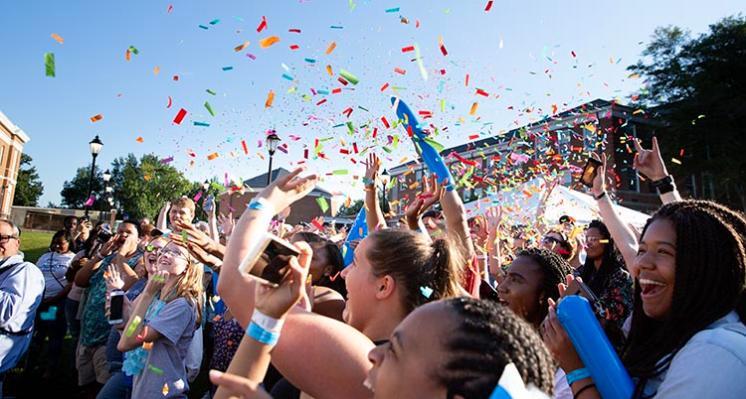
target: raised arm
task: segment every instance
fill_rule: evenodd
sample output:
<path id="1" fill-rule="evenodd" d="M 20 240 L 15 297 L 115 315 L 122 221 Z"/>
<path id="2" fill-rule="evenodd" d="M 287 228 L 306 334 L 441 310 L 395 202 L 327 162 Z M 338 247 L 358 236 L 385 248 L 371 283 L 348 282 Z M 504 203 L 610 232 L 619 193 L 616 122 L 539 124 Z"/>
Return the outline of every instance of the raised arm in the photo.
<path id="1" fill-rule="evenodd" d="M 632 265 L 638 250 L 638 243 L 636 235 L 627 226 L 618 214 L 617 214 L 606 190 L 606 175 L 607 161 L 606 154 L 603 154 L 601 161 L 603 165 L 598 172 L 593 182 L 592 193 L 597 202 L 602 220 L 607 227 L 617 247 L 622 255 L 627 266 Z M 594 159 L 598 159 L 597 155 L 593 154 Z"/>
<path id="2" fill-rule="evenodd" d="M 664 162 L 662 158 L 658 144 L 657 137 L 652 137 L 652 150 L 647 150 L 643 149 L 639 140 L 634 140 L 635 148 L 637 152 L 634 158 L 633 167 L 640 173 L 652 181 L 654 184 L 670 177 L 668 173 Z M 682 200 L 681 196 L 673 183 L 672 177 L 671 182 L 674 190 L 661 194 L 659 190 L 660 198 L 663 204 Z"/>
<path id="3" fill-rule="evenodd" d="M 119 238 L 119 234 L 115 235 L 96 252 L 81 268 L 75 275 L 75 284 L 81 287 L 88 287 L 90 283 L 90 279 L 101 265 L 104 258 L 112 254 L 117 249 Z"/>
<path id="4" fill-rule="evenodd" d="M 488 263 L 487 261 L 489 275 L 493 277 L 495 281 L 499 284 L 504 277 L 504 273 L 502 269 L 502 253 L 500 232 L 502 219 L 502 206 L 493 206 L 487 210 L 486 215 L 488 231 L 488 236 L 486 245 L 488 253 Z"/>
<path id="5" fill-rule="evenodd" d="M 166 231 L 168 228 L 167 224 L 168 222 L 168 213 L 171 206 L 171 203 L 167 201 L 161 209 L 158 216 L 156 224 L 156 228 L 162 231 Z"/>
<path id="6" fill-rule="evenodd" d="M 366 221 L 369 231 L 373 232 L 380 228 L 386 228 L 385 218 L 380 207 L 377 191 L 377 184 L 378 172 L 380 168 L 381 162 L 377 155 L 371 152 L 365 164 L 366 168 L 365 176 L 363 180 L 365 189 L 365 196 L 364 205 L 366 209 Z"/>
<path id="7" fill-rule="evenodd" d="M 445 191 L 441 199 L 441 205 L 446 224 L 446 231 L 448 236 L 454 243 L 458 245 L 461 252 L 467 262 L 471 260 L 476 254 L 474 244 L 469 233 L 468 221 L 464 205 L 456 189 Z"/>
<path id="8" fill-rule="evenodd" d="M 428 179 L 426 176 L 423 176 L 422 183 L 422 192 L 418 194 L 416 198 L 409 204 L 405 212 L 405 217 L 408 227 L 412 230 L 418 231 L 425 234 L 429 237 L 427 230 L 422 220 L 422 215 L 436 203 L 442 199 L 445 189 L 442 185 L 439 185 L 435 176 Z"/>
<path id="9" fill-rule="evenodd" d="M 370 367 L 366 354 L 374 346 L 366 337 L 352 327 L 331 319 L 306 312 L 288 314 L 279 342 L 272 353 L 273 364 L 297 387 L 317 398 L 367 398 L 372 395 L 362 384 Z M 238 221 L 228 245 L 218 284 L 218 291 L 240 324 L 245 327 L 249 325 L 254 309 L 254 299 L 255 282 L 251 277 L 238 271 L 239 264 L 257 242 L 260 235 L 267 231 L 271 218 L 279 208 L 283 208 L 298 200 L 311 191 L 317 181 L 315 176 L 303 178 L 297 177 L 303 169 L 297 169 L 290 174 L 280 178 L 256 196 L 262 202 L 272 204 L 275 209 L 253 209 L 249 207 Z"/>

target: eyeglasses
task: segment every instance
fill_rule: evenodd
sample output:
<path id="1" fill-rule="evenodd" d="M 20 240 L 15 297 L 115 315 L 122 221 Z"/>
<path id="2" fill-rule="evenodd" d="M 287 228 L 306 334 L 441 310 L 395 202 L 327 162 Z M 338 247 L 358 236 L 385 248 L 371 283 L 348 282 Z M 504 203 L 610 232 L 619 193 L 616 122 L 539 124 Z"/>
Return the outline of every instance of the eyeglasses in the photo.
<path id="1" fill-rule="evenodd" d="M 167 254 L 172 257 L 177 258 L 181 258 L 185 260 L 189 261 L 189 256 L 185 255 L 180 251 L 172 249 L 168 249 L 162 248 L 159 251 L 160 255 Z"/>
<path id="2" fill-rule="evenodd" d="M 564 243 L 560 240 L 556 238 L 549 236 L 545 236 L 547 237 L 543 237 L 542 242 L 544 243 L 551 244 L 555 244 L 560 245 Z"/>
<path id="3" fill-rule="evenodd" d="M 18 237 L 13 235 L 0 235 L 0 243 L 6 243 L 12 239 L 18 239 Z"/>

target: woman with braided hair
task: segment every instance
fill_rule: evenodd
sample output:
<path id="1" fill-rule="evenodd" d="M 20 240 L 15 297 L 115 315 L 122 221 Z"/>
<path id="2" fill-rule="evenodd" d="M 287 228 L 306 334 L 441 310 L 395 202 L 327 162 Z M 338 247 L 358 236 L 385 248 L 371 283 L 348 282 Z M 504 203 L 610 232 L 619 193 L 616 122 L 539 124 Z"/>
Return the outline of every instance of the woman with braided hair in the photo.
<path id="1" fill-rule="evenodd" d="M 637 255 L 630 269 L 635 279 L 634 308 L 630 333 L 622 359 L 635 382 L 635 398 L 700 398 L 704 397 L 741 398 L 746 390 L 746 282 L 746 220 L 743 215 L 709 201 L 681 201 L 663 205 L 645 226 Z M 569 372 L 584 369 L 582 364 L 552 309 L 547 320 L 543 325 L 545 341 L 562 368 Z M 571 383 L 573 393 L 580 399 L 599 397 L 591 378 L 582 378 Z"/>

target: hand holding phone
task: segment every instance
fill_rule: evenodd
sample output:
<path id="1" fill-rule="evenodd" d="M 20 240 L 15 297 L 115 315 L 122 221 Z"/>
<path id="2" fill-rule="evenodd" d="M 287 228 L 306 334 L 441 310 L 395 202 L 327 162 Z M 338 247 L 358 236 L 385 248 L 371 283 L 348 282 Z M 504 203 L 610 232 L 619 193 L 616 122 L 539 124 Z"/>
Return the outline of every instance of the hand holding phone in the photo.
<path id="1" fill-rule="evenodd" d="M 116 325 L 123 322 L 124 291 L 118 290 L 114 291 L 110 294 L 110 308 L 109 319 L 108 321 L 110 325 Z"/>
<path id="2" fill-rule="evenodd" d="M 300 255 L 300 252 L 289 242 L 270 233 L 265 233 L 260 242 L 253 248 L 249 252 L 239 266 L 239 271 L 243 273 L 247 271 L 255 278 L 264 284 L 275 287 L 277 287 L 285 276 L 289 271 L 289 261 L 291 257 Z"/>
<path id="3" fill-rule="evenodd" d="M 599 170 L 603 165 L 602 161 L 592 158 L 588 158 L 580 179 L 581 183 L 588 187 L 593 187 L 593 182 Z"/>

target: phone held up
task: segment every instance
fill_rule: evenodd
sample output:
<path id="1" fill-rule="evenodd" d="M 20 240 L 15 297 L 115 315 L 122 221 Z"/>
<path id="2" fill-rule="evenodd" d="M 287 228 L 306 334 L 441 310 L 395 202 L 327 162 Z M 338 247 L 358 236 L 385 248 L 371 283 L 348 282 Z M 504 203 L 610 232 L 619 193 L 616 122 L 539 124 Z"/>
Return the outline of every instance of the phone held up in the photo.
<path id="1" fill-rule="evenodd" d="M 587 162 L 583 170 L 580 180 L 581 183 L 588 187 L 593 187 L 593 181 L 598 173 L 598 169 L 602 167 L 602 162 L 592 158 L 588 158 Z"/>
<path id="2" fill-rule="evenodd" d="M 110 325 L 114 325 L 119 324 L 123 322 L 123 312 L 124 296 L 124 292 L 120 290 L 116 291 L 113 291 L 110 296 L 110 312 L 108 321 Z"/>
<path id="3" fill-rule="evenodd" d="M 254 247 L 244 259 L 239 266 L 239 271 L 245 274 L 247 269 L 251 268 L 249 274 L 262 283 L 270 286 L 277 287 L 289 271 L 289 261 L 291 257 L 301 254 L 291 243 L 271 233 L 265 233 L 260 244 Z"/>

